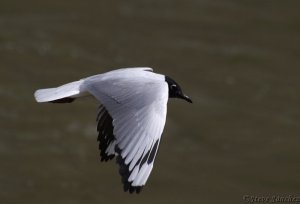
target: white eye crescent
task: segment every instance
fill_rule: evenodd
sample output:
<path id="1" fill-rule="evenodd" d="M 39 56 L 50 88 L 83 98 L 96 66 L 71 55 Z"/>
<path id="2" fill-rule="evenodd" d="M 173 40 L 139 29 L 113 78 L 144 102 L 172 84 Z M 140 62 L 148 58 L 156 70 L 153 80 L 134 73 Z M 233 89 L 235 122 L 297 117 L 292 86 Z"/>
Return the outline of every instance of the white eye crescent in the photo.
<path id="1" fill-rule="evenodd" d="M 176 87 L 176 85 L 174 84 L 172 85 L 170 86 L 172 87 Z"/>

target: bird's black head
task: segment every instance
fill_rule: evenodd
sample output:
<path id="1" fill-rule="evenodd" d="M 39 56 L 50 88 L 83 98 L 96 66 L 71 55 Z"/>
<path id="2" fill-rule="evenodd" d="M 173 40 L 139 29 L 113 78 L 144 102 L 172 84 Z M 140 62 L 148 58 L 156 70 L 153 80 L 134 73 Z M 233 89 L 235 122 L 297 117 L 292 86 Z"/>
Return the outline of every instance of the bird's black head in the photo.
<path id="1" fill-rule="evenodd" d="M 167 76 L 165 76 L 165 80 L 168 84 L 169 90 L 169 98 L 180 98 L 186 100 L 188 102 L 192 103 L 192 101 L 187 95 L 183 94 L 183 93 L 180 86 L 179 85 L 179 84 L 174 81 L 174 80 Z"/>

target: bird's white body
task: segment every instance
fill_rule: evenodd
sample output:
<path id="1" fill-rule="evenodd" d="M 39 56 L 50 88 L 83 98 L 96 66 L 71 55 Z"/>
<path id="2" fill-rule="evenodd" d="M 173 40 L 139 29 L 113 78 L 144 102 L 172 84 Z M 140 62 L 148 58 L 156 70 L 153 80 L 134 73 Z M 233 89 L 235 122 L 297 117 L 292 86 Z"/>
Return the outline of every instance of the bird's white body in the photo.
<path id="1" fill-rule="evenodd" d="M 91 95 L 95 97 L 104 107 L 112 118 L 113 132 L 114 140 L 108 143 L 105 154 L 109 155 L 118 155 L 122 161 L 122 165 L 127 168 L 127 173 L 125 177 L 126 183 L 132 187 L 137 187 L 144 186 L 148 178 L 153 167 L 153 164 L 165 123 L 166 119 L 168 95 L 168 85 L 165 80 L 165 76 L 159 74 L 153 73 L 151 68 L 125 68 L 89 77 L 55 88 L 36 90 L 35 97 L 38 102 L 49 102 L 59 100 L 65 98 L 77 98 L 82 96 Z M 99 113 L 100 119 L 104 117 L 104 113 Z M 107 133 L 102 132 L 103 136 Z"/>

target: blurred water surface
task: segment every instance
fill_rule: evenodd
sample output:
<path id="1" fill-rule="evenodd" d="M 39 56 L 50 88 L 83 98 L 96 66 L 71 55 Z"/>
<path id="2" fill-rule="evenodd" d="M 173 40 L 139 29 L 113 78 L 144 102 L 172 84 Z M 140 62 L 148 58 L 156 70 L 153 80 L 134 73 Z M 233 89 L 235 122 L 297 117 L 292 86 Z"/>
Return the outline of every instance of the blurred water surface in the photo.
<path id="1" fill-rule="evenodd" d="M 80 1 L 29 1 L 1 0 L 0 5 L 0 96 L 1 100 L 0 113 L 0 203 L 28 203 L 32 204 L 61 203 L 184 203 L 243 203 L 243 195 L 300 195 L 300 107 L 299 82 L 300 70 L 299 51 L 300 45 L 299 34 L 300 30 L 299 1 L 235 0 L 224 1 L 212 0 L 180 0 Z M 190 105 L 180 100 L 170 100 L 167 122 L 153 172 L 141 195 L 130 195 L 123 192 L 116 162 L 100 163 L 99 158 L 95 118 L 97 102 L 91 99 L 84 99 L 71 104 L 37 104 L 32 96 L 35 89 L 58 85 L 92 75 L 118 68 L 132 66 L 151 66 L 157 72 L 169 75 L 181 84 L 185 92 L 193 98 L 194 104 Z"/>

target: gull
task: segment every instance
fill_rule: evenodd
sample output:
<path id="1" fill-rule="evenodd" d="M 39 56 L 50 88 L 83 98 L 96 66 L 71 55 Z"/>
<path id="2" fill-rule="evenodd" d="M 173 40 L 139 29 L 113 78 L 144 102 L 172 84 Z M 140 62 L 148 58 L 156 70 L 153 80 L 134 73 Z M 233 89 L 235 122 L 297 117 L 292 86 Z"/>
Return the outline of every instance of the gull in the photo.
<path id="1" fill-rule="evenodd" d="M 167 104 L 169 98 L 180 98 L 192 103 L 192 100 L 182 92 L 181 87 L 174 80 L 167 76 L 160 74 L 154 73 L 152 68 L 146 67 L 139 67 L 137 68 L 123 68 L 92 76 L 54 88 L 40 89 L 35 92 L 34 95 L 37 102 L 68 103 L 72 102 L 78 98 L 90 95 L 94 96 L 100 103 L 97 116 L 97 126 L 100 155 L 101 161 L 108 161 L 116 157 L 116 160 L 119 165 L 119 170 L 122 180 L 124 191 L 134 192 L 139 193 L 142 189 L 148 179 L 153 167 L 155 157 L 157 153 L 163 130 L 166 122 Z"/>

